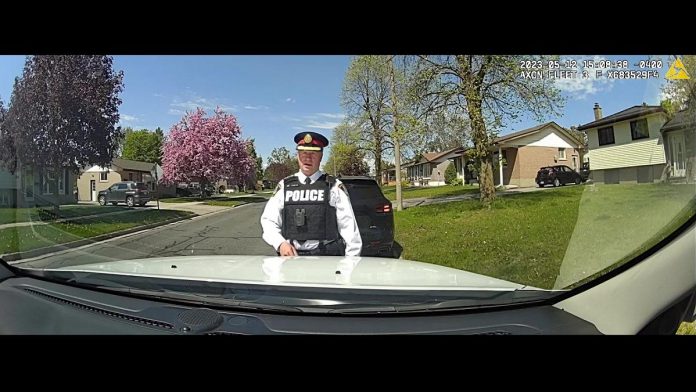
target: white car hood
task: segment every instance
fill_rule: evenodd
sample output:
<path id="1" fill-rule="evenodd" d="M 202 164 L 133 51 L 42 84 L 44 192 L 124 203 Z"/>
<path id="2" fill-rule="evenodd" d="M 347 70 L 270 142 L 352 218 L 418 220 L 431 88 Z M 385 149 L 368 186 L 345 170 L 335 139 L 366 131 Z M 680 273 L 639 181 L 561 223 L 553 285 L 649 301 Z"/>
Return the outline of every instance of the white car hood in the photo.
<path id="1" fill-rule="evenodd" d="M 249 256 L 229 255 L 231 256 L 187 256 L 124 260 L 48 269 L 48 271 L 96 272 L 110 274 L 203 281 L 302 287 L 349 287 L 354 288 L 424 290 L 491 290 L 510 291 L 530 287 L 469 272 L 422 262 L 371 257 L 309 256 L 287 257 Z"/>

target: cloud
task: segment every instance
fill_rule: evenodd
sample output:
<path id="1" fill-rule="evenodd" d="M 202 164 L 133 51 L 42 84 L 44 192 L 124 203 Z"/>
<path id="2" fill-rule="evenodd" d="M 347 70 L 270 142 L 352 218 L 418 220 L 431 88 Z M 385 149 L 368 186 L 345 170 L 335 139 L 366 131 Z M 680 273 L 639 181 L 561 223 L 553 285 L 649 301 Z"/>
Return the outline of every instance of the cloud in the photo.
<path id="1" fill-rule="evenodd" d="M 131 115 L 125 114 L 121 114 L 119 118 L 123 121 L 131 122 L 140 120 L 136 117 Z"/>
<path id="2" fill-rule="evenodd" d="M 327 129 L 333 129 L 340 125 L 340 122 L 332 122 L 328 121 L 322 122 L 315 121 L 311 121 L 304 126 L 308 128 Z"/>
<path id="3" fill-rule="evenodd" d="M 593 95 L 605 91 L 612 90 L 615 79 L 610 79 L 606 77 L 607 72 L 612 68 L 584 68 L 582 64 L 583 60 L 589 60 L 585 57 L 565 57 L 560 59 L 561 65 L 568 60 L 575 60 L 577 63 L 577 68 L 567 70 L 577 70 L 578 74 L 578 78 L 558 79 L 554 80 L 554 84 L 558 89 L 576 99 L 584 99 L 590 95 Z M 600 56 L 595 56 L 592 60 L 596 63 L 601 60 L 608 60 Z M 582 77 L 583 71 L 587 71 L 587 78 Z M 601 71 L 603 76 L 597 77 L 597 71 Z"/>
<path id="4" fill-rule="evenodd" d="M 341 113 L 316 113 L 317 116 L 325 117 L 334 119 L 338 119 L 341 120 L 345 118 L 345 114 Z"/>
<path id="5" fill-rule="evenodd" d="M 233 112 L 238 110 L 237 106 L 225 104 L 216 98 L 207 98 L 199 96 L 194 93 L 189 93 L 189 98 L 185 100 L 177 97 L 173 101 L 170 105 L 173 109 L 169 109 L 169 114 L 179 115 L 194 111 L 199 107 L 208 112 L 211 112 L 218 107 L 222 110 L 228 112 Z"/>
<path id="6" fill-rule="evenodd" d="M 164 97 L 164 95 L 159 93 L 153 93 L 153 96 L 158 97 Z"/>
<path id="7" fill-rule="evenodd" d="M 291 103 L 295 103 L 297 101 L 293 98 L 288 97 L 288 98 L 285 99 L 285 102 Z"/>
<path id="8" fill-rule="evenodd" d="M 257 110 L 261 109 L 265 110 L 269 109 L 269 107 L 264 105 L 256 106 L 249 105 L 245 105 L 243 108 L 247 110 Z"/>

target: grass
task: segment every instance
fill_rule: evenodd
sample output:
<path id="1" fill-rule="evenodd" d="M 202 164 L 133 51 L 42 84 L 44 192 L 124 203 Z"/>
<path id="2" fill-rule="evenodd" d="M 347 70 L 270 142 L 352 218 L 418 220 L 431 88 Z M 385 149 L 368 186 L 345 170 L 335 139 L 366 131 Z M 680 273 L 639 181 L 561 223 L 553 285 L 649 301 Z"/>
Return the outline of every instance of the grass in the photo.
<path id="1" fill-rule="evenodd" d="M 51 224 L 8 228 L 0 230 L 0 254 L 26 251 L 38 248 L 96 236 L 167 220 L 182 216 L 193 215 L 189 212 L 169 210 L 151 211 L 138 210 L 127 213 Z"/>
<path id="2" fill-rule="evenodd" d="M 412 208 L 395 213 L 395 227 L 396 239 L 404 248 L 403 258 L 429 262 L 543 288 L 552 288 L 562 262 L 565 248 L 572 234 L 573 224 L 577 218 L 577 207 L 583 187 L 568 187 L 550 191 L 511 195 L 498 198 L 491 209 L 483 209 L 477 200 L 469 200 Z"/>
<path id="3" fill-rule="evenodd" d="M 477 193 L 479 192 L 479 187 L 470 185 L 458 186 L 444 185 L 446 186 L 422 187 L 408 187 L 402 188 L 402 199 L 421 198 L 440 198 L 464 194 Z M 392 201 L 396 200 L 396 186 L 383 186 L 382 190 L 385 196 Z"/>
<path id="4" fill-rule="evenodd" d="M 680 327 L 677 332 L 677 335 L 696 335 L 696 322 L 691 322 L 693 323 L 682 323 Z"/>
<path id="5" fill-rule="evenodd" d="M 29 222 L 42 220 L 40 214 L 41 208 L 0 208 L 0 224 L 4 224 L 24 222 Z M 101 206 L 63 205 L 58 209 L 59 218 L 69 218 L 82 216 L 102 214 L 108 212 L 114 212 L 129 209 L 125 207 L 115 207 L 105 208 Z M 52 212 L 52 207 L 45 207 L 42 209 Z"/>
<path id="6" fill-rule="evenodd" d="M 404 248 L 403 258 L 439 264 L 546 289 L 570 287 L 614 268 L 657 243 L 692 215 L 695 210 L 693 185 L 661 185 L 655 184 L 576 186 L 499 197 L 490 209 L 482 209 L 478 201 L 470 200 L 411 208 L 394 214 L 396 239 Z"/>
<path id="7" fill-rule="evenodd" d="M 580 201 L 578 217 L 573 234 L 568 244 L 556 288 L 570 287 L 596 277 L 630 260 L 662 240 L 690 217 L 694 212 L 694 195 L 695 189 L 693 185 L 642 184 L 630 185 L 621 185 L 586 187 Z"/>

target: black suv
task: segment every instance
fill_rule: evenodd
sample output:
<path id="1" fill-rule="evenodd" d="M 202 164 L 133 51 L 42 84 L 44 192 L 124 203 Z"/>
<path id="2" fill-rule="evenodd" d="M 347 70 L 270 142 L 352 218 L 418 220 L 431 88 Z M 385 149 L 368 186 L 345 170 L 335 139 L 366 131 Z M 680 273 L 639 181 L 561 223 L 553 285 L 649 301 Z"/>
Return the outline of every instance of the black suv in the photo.
<path id="1" fill-rule="evenodd" d="M 584 181 L 580 174 L 569 167 L 564 165 L 543 167 L 539 169 L 535 181 L 540 188 L 551 184 L 555 187 L 569 183 L 579 184 Z"/>
<path id="2" fill-rule="evenodd" d="M 99 191 L 97 199 L 100 205 L 105 206 L 108 202 L 115 206 L 120 202 L 125 204 L 130 207 L 134 206 L 136 204 L 143 206 L 150 200 L 150 193 L 146 184 L 141 182 L 126 181 L 124 182 L 119 182 L 114 184 L 106 190 Z"/>
<path id="3" fill-rule="evenodd" d="M 372 178 L 360 176 L 337 177 L 345 186 L 348 192 L 353 210 L 355 214 L 363 244 L 360 256 L 371 256 L 392 257 L 396 256 L 393 250 L 394 240 L 394 222 L 392 204 L 383 194 L 377 182 Z"/>

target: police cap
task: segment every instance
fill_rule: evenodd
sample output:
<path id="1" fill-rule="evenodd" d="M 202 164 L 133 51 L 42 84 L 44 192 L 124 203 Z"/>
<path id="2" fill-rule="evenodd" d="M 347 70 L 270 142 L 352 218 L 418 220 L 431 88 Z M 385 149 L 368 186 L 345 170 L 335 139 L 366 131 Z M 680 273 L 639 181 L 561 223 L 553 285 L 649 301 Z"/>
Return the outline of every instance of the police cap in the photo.
<path id="1" fill-rule="evenodd" d="M 315 132 L 302 132 L 295 135 L 294 140 L 297 145 L 297 151 L 322 151 L 324 147 L 328 146 L 329 142 L 327 138 L 320 134 Z"/>

